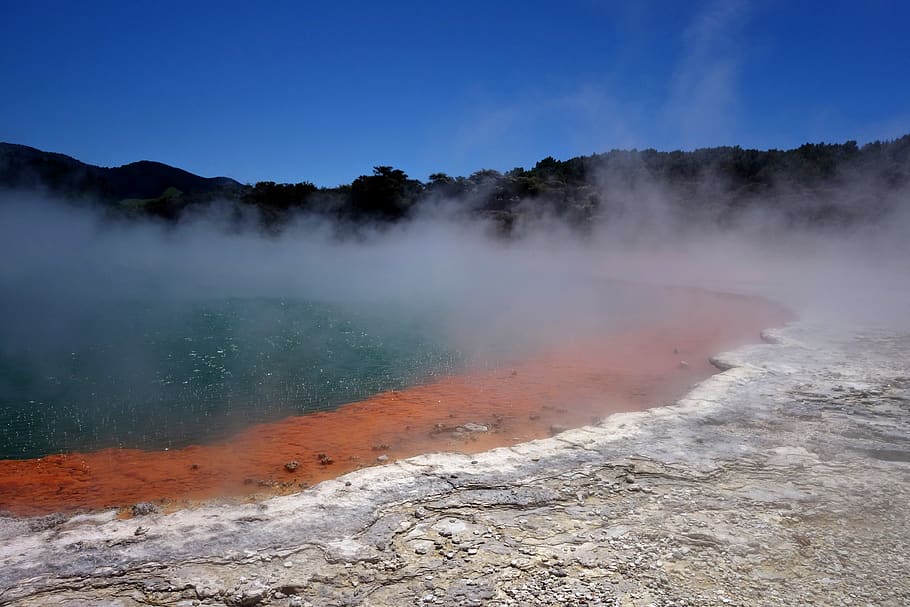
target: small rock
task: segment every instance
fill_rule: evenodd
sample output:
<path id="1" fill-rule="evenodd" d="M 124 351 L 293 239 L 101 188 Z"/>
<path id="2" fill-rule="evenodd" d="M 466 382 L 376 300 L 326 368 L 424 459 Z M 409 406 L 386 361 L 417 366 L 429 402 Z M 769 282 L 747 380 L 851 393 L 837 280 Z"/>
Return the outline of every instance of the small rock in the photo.
<path id="1" fill-rule="evenodd" d="M 148 515 L 154 513 L 158 511 L 158 507 L 152 503 L 148 502 L 140 502 L 132 505 L 131 511 L 133 516 L 143 516 Z"/>
<path id="2" fill-rule="evenodd" d="M 488 426 L 480 424 L 469 422 L 456 427 L 458 431 L 474 433 L 479 433 L 488 432 L 489 430 Z"/>
<path id="3" fill-rule="evenodd" d="M 261 604 L 265 599 L 268 593 L 268 588 L 258 582 L 254 582 L 250 587 L 243 589 L 242 592 L 234 596 L 233 604 L 239 607 L 252 607 Z"/>
<path id="4" fill-rule="evenodd" d="M 284 465 L 285 470 L 289 472 L 293 472 L 297 470 L 299 466 L 299 462 L 296 460 L 287 461 Z"/>

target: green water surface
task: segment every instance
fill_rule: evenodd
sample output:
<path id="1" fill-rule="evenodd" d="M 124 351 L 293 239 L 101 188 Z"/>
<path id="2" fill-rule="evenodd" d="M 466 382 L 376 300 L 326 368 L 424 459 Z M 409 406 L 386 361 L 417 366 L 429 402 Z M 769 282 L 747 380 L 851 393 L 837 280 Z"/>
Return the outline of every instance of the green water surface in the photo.
<path id="1" fill-rule="evenodd" d="M 72 306 L 65 301 L 25 316 L 29 321 L 5 325 L 0 346 L 0 458 L 27 458 L 51 453 L 119 446 L 158 449 L 216 440 L 253 423 L 333 408 L 390 389 L 396 389 L 455 371 L 460 357 L 417 322 L 393 315 L 379 315 L 318 302 L 269 298 L 238 298 L 213 301 L 147 302 L 125 300 Z M 65 309 L 65 319 L 56 318 Z"/>

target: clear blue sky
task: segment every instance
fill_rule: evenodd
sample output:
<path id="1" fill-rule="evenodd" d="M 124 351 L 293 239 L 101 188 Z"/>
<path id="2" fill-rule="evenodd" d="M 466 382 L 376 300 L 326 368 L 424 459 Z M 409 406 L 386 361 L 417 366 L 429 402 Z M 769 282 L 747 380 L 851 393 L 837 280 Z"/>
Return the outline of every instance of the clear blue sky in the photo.
<path id="1" fill-rule="evenodd" d="M 419 0 L 412 2 L 133 2 L 0 0 L 0 139 L 65 153 L 90 163 L 113 166 L 141 159 L 159 160 L 206 176 L 227 175 L 245 182 L 307 180 L 329 186 L 347 182 L 377 165 L 392 165 L 421 180 L 436 170 L 463 176 L 481 168 L 529 167 L 547 155 L 564 158 L 621 148 L 687 149 L 724 144 L 784 149 L 804 142 L 889 139 L 910 131 L 910 2 L 881 0 L 817 2 L 791 0 L 676 2 L 572 0 L 523 2 Z"/>

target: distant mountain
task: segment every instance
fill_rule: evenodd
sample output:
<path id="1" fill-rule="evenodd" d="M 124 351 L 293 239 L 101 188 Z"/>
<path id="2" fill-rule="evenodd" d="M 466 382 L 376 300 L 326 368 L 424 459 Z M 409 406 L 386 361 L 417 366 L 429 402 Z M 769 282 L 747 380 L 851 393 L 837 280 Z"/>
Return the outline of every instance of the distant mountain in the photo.
<path id="1" fill-rule="evenodd" d="M 243 189 L 243 184 L 226 177 L 206 178 L 159 162 L 141 161 L 113 168 L 108 168 L 87 164 L 62 154 L 47 152 L 23 145 L 0 143 L 0 187 L 23 189 L 39 189 L 69 198 L 91 198 L 109 202 L 116 202 L 129 199 L 158 199 L 170 188 L 176 188 L 180 193 L 192 196 L 208 195 Z"/>

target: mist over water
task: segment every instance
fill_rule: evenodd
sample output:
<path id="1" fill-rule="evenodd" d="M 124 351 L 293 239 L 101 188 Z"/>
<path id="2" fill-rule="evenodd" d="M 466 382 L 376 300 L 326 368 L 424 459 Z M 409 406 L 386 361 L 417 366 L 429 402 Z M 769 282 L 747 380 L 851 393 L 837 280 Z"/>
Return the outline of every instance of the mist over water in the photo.
<path id="1" fill-rule="evenodd" d="M 279 237 L 262 235 L 251 224 L 240 227 L 222 222 L 218 209 L 174 228 L 149 222 L 113 223 L 94 213 L 43 200 L 10 197 L 0 207 L 2 249 L 0 319 L 0 457 L 32 457 L 54 452 L 118 446 L 150 448 L 175 447 L 222 438 L 253 423 L 318 411 L 469 368 L 500 365 L 572 334 L 608 333 L 625 306 L 641 307 L 646 298 L 632 289 L 575 278 L 578 268 L 558 263 L 547 254 L 535 258 L 487 237 L 478 227 L 432 222 L 387 233 L 340 239 L 326 224 L 305 221 Z"/>
<path id="2" fill-rule="evenodd" d="M 497 239 L 485 225 L 433 212 L 394 226 L 344 235 L 323 220 L 301 216 L 280 234 L 264 234 L 252 223 L 239 223 L 218 204 L 175 226 L 146 221 L 113 221 L 94 211 L 15 193 L 2 194 L 0 210 L 0 459 L 112 446 L 155 448 L 178 446 L 220 438 L 249 424 L 328 408 L 473 367 L 496 367 L 566 341 L 603 338 L 684 314 L 661 296 L 661 286 L 691 286 L 765 296 L 791 307 L 802 318 L 910 326 L 910 279 L 906 213 L 852 231 L 831 233 L 782 227 L 773 216 L 755 216 L 731 228 L 679 222 L 659 191 L 635 192 L 639 205 L 582 235 L 548 218 L 519 228 L 520 237 Z"/>

